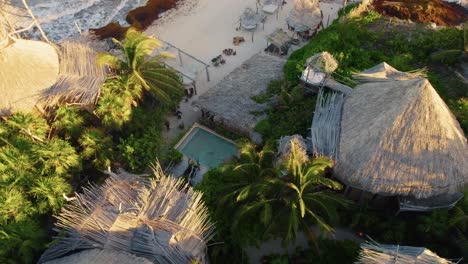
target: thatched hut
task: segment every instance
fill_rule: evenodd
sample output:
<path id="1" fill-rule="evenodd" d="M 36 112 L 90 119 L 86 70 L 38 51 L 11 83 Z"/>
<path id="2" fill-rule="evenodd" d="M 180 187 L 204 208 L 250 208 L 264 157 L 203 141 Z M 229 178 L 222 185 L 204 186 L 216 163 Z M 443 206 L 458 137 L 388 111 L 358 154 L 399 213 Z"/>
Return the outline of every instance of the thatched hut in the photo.
<path id="1" fill-rule="evenodd" d="M 269 82 L 282 78 L 285 59 L 262 53 L 255 55 L 233 71 L 222 80 L 215 86 L 199 97 L 193 104 L 203 110 L 207 117 L 210 117 L 215 122 L 235 132 L 251 136 L 256 123 L 265 118 L 264 112 L 267 108 L 266 104 L 260 104 L 252 100 L 252 96 L 258 95 L 266 91 Z"/>
<path id="2" fill-rule="evenodd" d="M 436 254 L 428 249 L 420 247 L 403 246 L 395 245 L 387 245 L 381 244 L 371 241 L 362 244 L 360 253 L 358 259 L 355 263 L 358 264 L 407 264 L 453 264 L 458 263 L 440 257 Z"/>
<path id="3" fill-rule="evenodd" d="M 102 186 L 92 185 L 84 189 L 83 194 L 77 194 L 75 199 L 61 211 L 56 225 L 66 236 L 43 253 L 39 263 L 70 263 L 70 258 L 75 260 L 74 254 L 81 251 L 82 262 L 90 263 L 95 261 L 95 255 L 104 254 L 108 255 L 102 263 L 110 263 L 115 256 L 107 250 L 116 251 L 124 254 L 122 262 L 131 262 L 137 258 L 144 258 L 153 263 L 190 263 L 195 260 L 202 264 L 207 262 L 205 254 L 207 247 L 206 242 L 213 236 L 213 227 L 208 218 L 208 212 L 201 199 L 201 193 L 194 192 L 183 180 L 164 175 L 159 166 L 154 169 L 154 180 L 144 176 L 132 175 L 122 171 L 117 174 L 109 172 L 109 177 Z M 146 263 L 146 260 L 138 259 L 137 263 Z M 91 248 L 99 251 L 90 252 Z"/>
<path id="4" fill-rule="evenodd" d="M 276 54 L 286 55 L 288 53 L 290 46 L 290 42 L 291 38 L 281 29 L 276 29 L 274 32 L 267 36 L 267 49 L 264 51 L 268 51 L 273 53 Z"/>
<path id="5" fill-rule="evenodd" d="M 8 44 L 0 49 L 0 80 L 0 91 L 2 95 L 0 99 L 0 115 L 7 115 L 17 111 L 24 111 L 29 112 L 35 108 L 40 109 L 60 103 L 71 103 L 84 106 L 91 106 L 95 104 L 101 88 L 106 78 L 105 68 L 96 65 L 96 52 L 90 48 L 87 44 L 70 42 L 65 42 L 58 46 L 39 41 L 26 40 L 8 37 Z"/>
<path id="6" fill-rule="evenodd" d="M 8 114 L 17 111 L 31 111 L 39 102 L 41 93 L 47 91 L 57 80 L 59 73 L 59 60 L 58 55 L 54 47 L 48 43 L 37 41 L 17 39 L 10 40 L 7 46 L 0 48 L 0 116 Z"/>
<path id="7" fill-rule="evenodd" d="M 319 0 L 296 0 L 294 6 L 289 15 L 287 19 L 287 23 L 289 28 L 303 37 L 309 37 L 316 33 L 320 27 L 322 23 L 322 13 L 319 7 Z"/>
<path id="8" fill-rule="evenodd" d="M 245 9 L 240 18 L 241 25 L 243 29 L 251 31 L 256 29 L 258 24 L 260 24 L 265 17 L 263 14 L 260 14 L 255 11 L 251 8 L 249 8 L 249 7 Z"/>
<path id="9" fill-rule="evenodd" d="M 452 206 L 462 197 L 461 190 L 468 181 L 468 148 L 465 136 L 454 116 L 426 78 L 412 78 L 412 74 L 402 79 L 403 73 L 396 73 L 392 76 L 399 76 L 397 80 L 383 82 L 380 77 L 375 81 L 368 77 L 369 82 L 359 85 L 345 99 L 342 112 L 340 137 L 335 172 L 338 179 L 348 186 L 347 193 L 351 196 L 370 197 L 371 201 L 380 197 L 399 197 L 400 210 L 424 211 L 435 208 Z M 385 74 L 385 68 L 380 71 L 374 71 L 373 76 L 381 76 Z"/>

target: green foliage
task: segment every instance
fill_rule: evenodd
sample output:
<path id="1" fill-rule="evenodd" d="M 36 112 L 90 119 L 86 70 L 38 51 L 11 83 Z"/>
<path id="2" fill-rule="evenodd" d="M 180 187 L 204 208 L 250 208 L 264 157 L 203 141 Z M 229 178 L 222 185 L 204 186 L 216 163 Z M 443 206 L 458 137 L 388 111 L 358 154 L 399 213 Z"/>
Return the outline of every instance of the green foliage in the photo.
<path id="1" fill-rule="evenodd" d="M 104 170 L 110 166 L 112 161 L 114 157 L 113 147 L 113 143 L 112 138 L 108 135 L 106 135 L 104 131 L 97 128 L 87 128 L 83 133 L 79 139 L 79 143 L 82 148 L 81 157 L 86 160 L 91 160 L 94 166 L 99 169 Z"/>
<path id="2" fill-rule="evenodd" d="M 137 172 L 141 172 L 162 153 L 163 145 L 162 131 L 167 110 L 163 108 L 157 109 L 151 109 L 149 106 L 144 108 L 134 108 L 132 112 L 132 119 L 124 128 L 125 133 L 119 140 L 118 148 L 121 160 L 130 171 Z"/>
<path id="3" fill-rule="evenodd" d="M 47 141 L 47 136 L 49 129 L 45 119 L 29 114 L 17 113 L 0 123 L 0 262 L 5 263 L 30 263 L 44 247 L 46 236 L 36 219 L 42 215 L 59 212 L 64 202 L 63 195 L 71 192 L 71 186 L 69 182 L 69 176 L 72 170 L 79 168 L 80 160 L 75 150 L 68 142 L 55 137 Z"/>
<path id="4" fill-rule="evenodd" d="M 76 107 L 72 106 L 60 106 L 56 111 L 55 115 L 55 119 L 52 124 L 52 127 L 58 130 L 63 132 L 67 138 L 74 138 L 78 136 L 82 131 L 82 127 L 85 122 L 84 116 L 80 114 L 80 110 Z"/>
<path id="5" fill-rule="evenodd" d="M 316 97 L 306 96 L 302 96 L 302 91 L 300 87 L 295 87 L 290 93 L 284 89 L 280 92 L 278 99 L 279 103 L 276 107 L 271 107 L 267 112 L 267 118 L 257 123 L 255 130 L 262 135 L 265 142 L 278 140 L 281 136 L 285 135 L 300 134 L 304 135 L 310 126 L 312 118 L 312 112 L 315 107 Z"/>
<path id="6" fill-rule="evenodd" d="M 182 160 L 183 156 L 183 154 L 178 150 L 174 148 L 170 149 L 172 150 L 169 150 L 165 157 L 165 159 L 167 162 L 171 162 L 178 163 Z"/>
<path id="7" fill-rule="evenodd" d="M 0 262 L 5 264 L 10 263 L 33 263 L 33 261 L 37 256 L 45 247 L 47 236 L 45 232 L 41 227 L 39 223 L 36 219 L 30 218 L 22 221 L 5 224 L 0 223 Z"/>

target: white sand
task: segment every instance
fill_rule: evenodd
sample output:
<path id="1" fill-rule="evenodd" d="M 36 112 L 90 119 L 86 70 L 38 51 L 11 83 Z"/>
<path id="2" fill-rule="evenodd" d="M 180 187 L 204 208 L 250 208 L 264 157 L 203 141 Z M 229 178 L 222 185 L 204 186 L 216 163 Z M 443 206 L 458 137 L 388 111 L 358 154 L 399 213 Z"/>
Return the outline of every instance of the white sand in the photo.
<path id="1" fill-rule="evenodd" d="M 171 11 L 144 32 L 155 36 L 174 45 L 211 66 L 211 59 L 221 54 L 223 49 L 232 48 L 237 51 L 237 56 L 224 56 L 226 64 L 218 67 L 210 66 L 209 70 L 211 79 L 208 83 L 202 65 L 182 55 L 185 67 L 181 70 L 188 75 L 192 68 L 198 68 L 197 89 L 199 96 L 215 85 L 233 70 L 255 54 L 264 50 L 267 44 L 266 37 L 279 27 L 288 32 L 287 28 L 286 19 L 291 9 L 294 5 L 294 0 L 287 0 L 287 4 L 278 10 L 278 16 L 274 14 L 268 15 L 264 28 L 260 23 L 254 34 L 254 39 L 252 43 L 252 33 L 244 30 L 236 31 L 239 26 L 240 16 L 247 6 L 256 11 L 256 0 L 186 0 L 186 4 L 177 10 Z M 190 101 L 181 104 L 181 110 L 183 114 L 183 120 L 185 127 L 189 126 L 200 117 L 201 112 L 192 107 Z M 323 25 L 327 25 L 328 18 L 330 14 L 329 24 L 337 17 L 337 12 L 341 7 L 341 1 L 336 1 L 340 3 L 319 3 L 324 15 Z M 171 131 L 167 134 L 168 139 L 174 138 L 181 130 L 175 128 L 181 121 L 171 117 Z M 236 47 L 231 43 L 234 36 L 243 36 L 247 41 Z M 179 61 L 173 61 L 170 65 L 177 65 Z M 197 99 L 195 95 L 191 100 Z"/>

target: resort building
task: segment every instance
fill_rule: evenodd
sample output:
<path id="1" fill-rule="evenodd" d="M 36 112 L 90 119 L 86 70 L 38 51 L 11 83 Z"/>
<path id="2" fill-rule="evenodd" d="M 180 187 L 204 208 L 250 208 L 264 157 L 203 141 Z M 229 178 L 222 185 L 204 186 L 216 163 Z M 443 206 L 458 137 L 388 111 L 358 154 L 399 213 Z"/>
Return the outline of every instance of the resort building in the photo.
<path id="1" fill-rule="evenodd" d="M 462 129 L 449 109 L 422 73 L 408 73 L 400 72 L 384 63 L 355 76 L 363 83 L 354 88 L 353 92 L 344 97 L 341 117 L 338 123 L 339 138 L 336 142 L 334 158 L 336 162 L 335 177 L 347 186 L 345 195 L 353 199 L 369 201 L 370 205 L 388 204 L 389 201 L 397 201 L 399 211 L 426 211 L 438 208 L 453 206 L 463 196 L 461 192 L 468 179 L 468 146 Z M 319 129 L 320 123 L 313 123 L 312 131 Z M 333 101 L 328 107 L 336 112 Z"/>

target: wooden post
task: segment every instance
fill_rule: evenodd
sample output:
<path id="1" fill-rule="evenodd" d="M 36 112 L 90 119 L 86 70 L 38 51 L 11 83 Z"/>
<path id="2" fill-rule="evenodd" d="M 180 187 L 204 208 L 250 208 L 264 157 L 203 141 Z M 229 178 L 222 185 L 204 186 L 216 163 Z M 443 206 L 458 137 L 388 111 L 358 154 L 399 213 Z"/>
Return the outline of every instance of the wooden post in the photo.
<path id="1" fill-rule="evenodd" d="M 183 63 L 180 49 L 176 49 L 178 50 L 178 54 L 179 58 L 180 66 L 183 66 Z"/>
<path id="2" fill-rule="evenodd" d="M 22 0 L 23 4 L 27 10 L 33 20 L 34 23 L 40 32 L 42 36 L 46 41 L 46 42 L 50 43 L 50 42 L 43 31 L 39 23 L 32 12 L 28 5 L 27 6 L 26 0 Z"/>
<path id="3" fill-rule="evenodd" d="M 328 14 L 327 22 L 327 26 L 326 27 L 330 26 L 329 25 L 330 14 L 329 16 Z"/>
<path id="4" fill-rule="evenodd" d="M 252 31 L 252 42 L 254 42 L 254 31 Z"/>
<path id="5" fill-rule="evenodd" d="M 207 81 L 209 82 L 210 81 L 210 77 L 208 67 L 210 66 L 207 65 L 205 69 L 206 71 Z"/>

